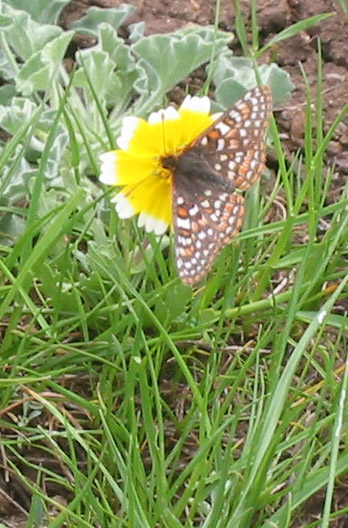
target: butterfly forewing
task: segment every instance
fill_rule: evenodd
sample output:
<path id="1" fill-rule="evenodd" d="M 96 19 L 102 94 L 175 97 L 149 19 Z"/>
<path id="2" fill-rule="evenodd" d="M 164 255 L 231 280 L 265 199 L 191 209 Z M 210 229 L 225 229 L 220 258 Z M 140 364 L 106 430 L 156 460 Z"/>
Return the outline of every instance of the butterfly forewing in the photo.
<path id="1" fill-rule="evenodd" d="M 206 131 L 196 140 L 195 145 L 201 146 L 204 150 L 206 159 L 213 169 L 223 174 L 232 181 L 237 189 L 246 190 L 258 180 L 264 168 L 265 158 L 265 137 L 272 109 L 272 99 L 270 89 L 266 86 L 260 86 L 246 93 L 232 108 L 228 110 Z"/>

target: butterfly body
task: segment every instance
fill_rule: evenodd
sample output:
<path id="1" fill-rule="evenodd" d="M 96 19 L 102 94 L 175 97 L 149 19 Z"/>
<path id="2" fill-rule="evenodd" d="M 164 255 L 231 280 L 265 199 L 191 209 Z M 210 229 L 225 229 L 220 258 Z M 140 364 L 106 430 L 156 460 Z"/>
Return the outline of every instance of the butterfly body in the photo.
<path id="1" fill-rule="evenodd" d="M 180 278 L 186 284 L 191 285 L 200 281 L 211 267 L 220 251 L 234 237 L 238 234 L 243 224 L 244 210 L 244 199 L 238 191 L 244 191 L 258 180 L 264 168 L 265 158 L 265 136 L 271 112 L 272 100 L 269 88 L 265 86 L 260 86 L 248 92 L 219 118 L 190 145 L 176 156 L 164 156 L 161 161 L 163 169 L 168 169 L 171 174 L 173 185 L 173 219 L 175 242 L 175 259 Z"/>
<path id="2" fill-rule="evenodd" d="M 176 157 L 172 156 L 162 158 L 162 166 L 171 170 L 173 176 L 177 187 L 179 186 L 183 191 L 185 188 L 196 197 L 201 191 L 201 187 L 208 188 L 212 187 L 221 189 L 221 191 L 231 192 L 235 189 L 232 182 L 224 177 L 211 167 L 204 155 L 204 151 L 198 147 L 193 147 Z"/>

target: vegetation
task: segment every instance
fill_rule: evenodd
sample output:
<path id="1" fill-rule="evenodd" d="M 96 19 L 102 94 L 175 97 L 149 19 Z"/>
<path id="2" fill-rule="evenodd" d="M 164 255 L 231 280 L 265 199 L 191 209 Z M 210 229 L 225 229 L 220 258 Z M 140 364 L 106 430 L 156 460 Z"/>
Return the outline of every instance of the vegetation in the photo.
<path id="1" fill-rule="evenodd" d="M 170 100 L 170 90 L 200 67 L 207 67 L 205 93 L 212 86 L 217 109 L 227 107 L 259 79 L 270 86 L 277 106 L 293 89 L 288 75 L 274 63 L 256 68 L 257 59 L 282 38 L 288 38 L 320 20 L 318 16 L 295 25 L 261 49 L 257 49 L 257 24 L 253 17 L 253 48 L 244 47 L 248 57 L 235 58 L 227 46 L 233 36 L 211 28 L 196 28 L 170 34 L 144 37 L 142 24 L 132 25 L 127 43 L 116 33 L 134 8 L 92 9 L 68 32 L 56 25 L 60 11 L 67 0 L 30 0 L 24 9 L 22 0 L 3 0 L 1 5 L 0 114 L 2 131 L 0 192 L 0 267 L 1 463 L 7 479 L 28 494 L 27 527 L 145 527 L 263 528 L 292 526 L 301 515 L 301 508 L 320 490 L 325 493 L 322 519 L 311 526 L 329 527 L 329 520 L 344 512 L 330 513 L 335 481 L 348 470 L 345 399 L 348 381 L 345 365 L 347 319 L 339 305 L 347 296 L 348 197 L 346 184 L 334 201 L 329 197 L 333 171 L 325 166 L 325 150 L 348 107 L 344 108 L 326 136 L 323 132 L 319 62 L 317 101 L 308 98 L 304 149 L 289 163 L 284 154 L 275 122 L 271 126 L 269 145 L 277 159 L 276 179 L 270 172 L 247 195 L 247 216 L 241 236 L 224 250 L 206 281 L 193 290 L 180 283 L 174 265 L 170 236 L 148 236 L 131 221 L 119 221 L 110 200 L 113 196 L 98 183 L 98 155 L 115 146 L 122 116 L 130 113 L 144 117 Z M 97 37 L 97 45 L 73 54 L 72 40 L 75 32 Z M 237 16 L 236 32 L 242 45 L 248 41 L 242 15 Z"/>

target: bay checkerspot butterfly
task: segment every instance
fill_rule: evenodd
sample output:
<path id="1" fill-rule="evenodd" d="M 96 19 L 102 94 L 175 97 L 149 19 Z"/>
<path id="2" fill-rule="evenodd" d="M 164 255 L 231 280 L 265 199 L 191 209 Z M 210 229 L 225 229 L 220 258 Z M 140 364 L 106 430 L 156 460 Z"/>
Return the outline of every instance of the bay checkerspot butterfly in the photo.
<path id="1" fill-rule="evenodd" d="M 238 234 L 242 226 L 244 214 L 244 197 L 239 193 L 246 190 L 258 180 L 264 168 L 265 160 L 265 137 L 271 112 L 272 102 L 271 92 L 267 86 L 259 86 L 248 92 L 178 155 L 163 156 L 161 160 L 163 168 L 169 169 L 173 176 L 173 193 L 175 256 L 179 276 L 184 283 L 190 285 L 197 283 L 204 277 L 214 262 L 221 249 Z"/>

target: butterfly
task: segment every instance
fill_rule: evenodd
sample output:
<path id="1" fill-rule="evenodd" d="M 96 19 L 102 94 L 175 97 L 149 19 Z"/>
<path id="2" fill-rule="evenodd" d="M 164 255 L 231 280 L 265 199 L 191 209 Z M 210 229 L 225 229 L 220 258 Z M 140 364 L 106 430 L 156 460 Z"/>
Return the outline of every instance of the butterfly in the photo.
<path id="1" fill-rule="evenodd" d="M 162 167 L 171 171 L 173 178 L 173 192 L 175 259 L 179 276 L 184 284 L 192 285 L 200 281 L 207 273 L 213 264 L 222 248 L 230 242 L 239 232 L 242 226 L 245 212 L 244 197 L 236 191 L 244 191 L 250 188 L 259 178 L 265 166 L 266 133 L 272 109 L 272 98 L 270 90 L 267 86 L 259 86 L 249 91 L 178 155 L 166 155 L 161 158 Z"/>

